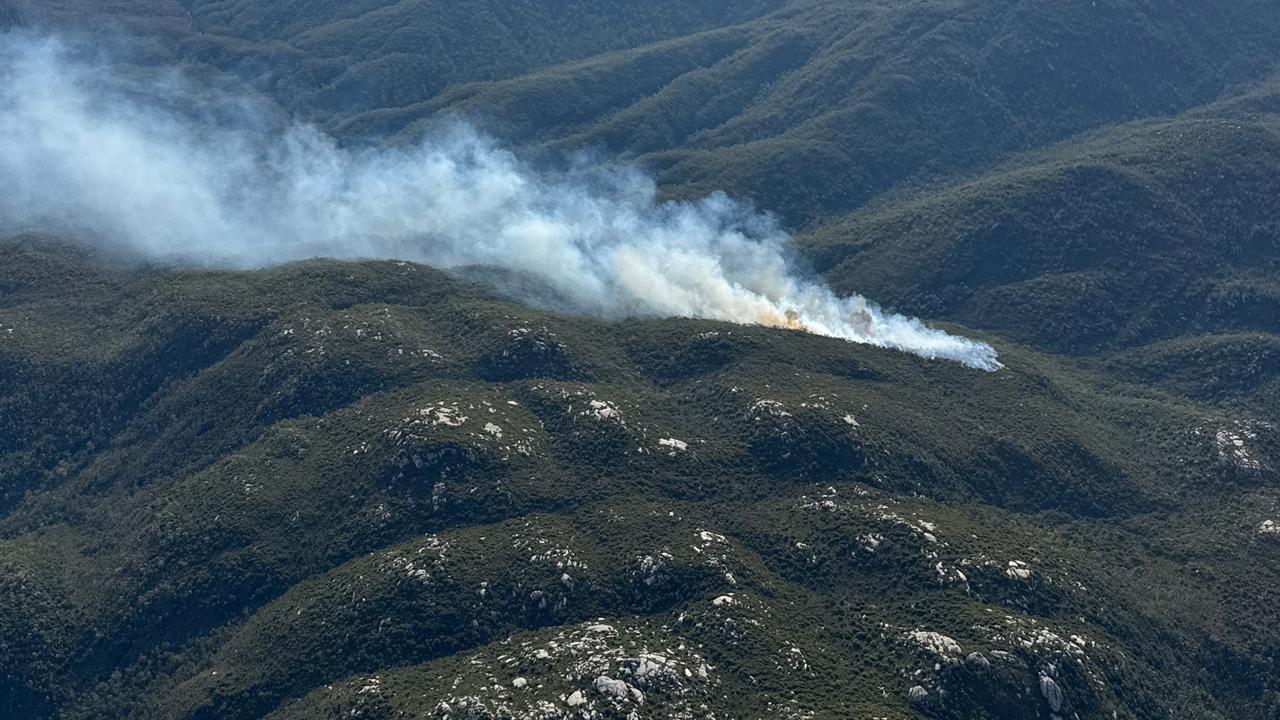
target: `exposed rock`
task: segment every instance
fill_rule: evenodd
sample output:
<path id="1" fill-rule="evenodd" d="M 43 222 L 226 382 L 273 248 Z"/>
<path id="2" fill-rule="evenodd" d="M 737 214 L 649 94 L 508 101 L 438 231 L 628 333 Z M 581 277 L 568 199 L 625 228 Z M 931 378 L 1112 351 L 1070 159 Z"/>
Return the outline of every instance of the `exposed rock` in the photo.
<path id="1" fill-rule="evenodd" d="M 908 692 L 908 695 L 911 701 L 918 704 L 926 701 L 929 696 L 929 693 L 923 686 L 917 685 L 910 688 Z"/>
<path id="2" fill-rule="evenodd" d="M 791 413 L 787 411 L 784 404 L 779 401 L 768 399 L 759 399 L 750 407 L 749 418 L 755 421 L 759 421 L 763 416 L 768 415 L 776 417 L 791 417 Z"/>
<path id="3" fill-rule="evenodd" d="M 640 657 L 632 671 L 633 680 L 639 687 L 650 687 L 659 686 L 678 679 L 674 672 L 665 667 L 665 658 L 659 656 Z"/>
<path id="4" fill-rule="evenodd" d="M 936 632 L 916 630 L 905 634 L 908 638 L 924 649 L 943 658 L 959 656 L 962 652 L 962 648 L 954 639 Z"/>
<path id="5" fill-rule="evenodd" d="M 432 427 L 438 426 L 457 427 L 467 422 L 469 418 L 459 410 L 457 402 L 449 404 L 433 405 L 418 410 L 419 419 L 422 424 Z"/>
<path id="6" fill-rule="evenodd" d="M 985 672 L 990 670 L 991 663 L 986 656 L 979 652 L 972 652 L 965 659 L 966 664 L 971 667 Z"/>
<path id="7" fill-rule="evenodd" d="M 588 408 L 578 415 L 589 417 L 599 421 L 609 421 L 619 423 L 623 423 L 621 414 L 616 406 L 611 402 L 593 399 L 588 402 Z"/>
<path id="8" fill-rule="evenodd" d="M 1033 572 L 1024 561 L 1010 561 L 1006 570 L 1006 574 L 1011 578 L 1021 580 L 1027 580 L 1031 578 Z"/>
<path id="9" fill-rule="evenodd" d="M 596 691 L 605 696 L 620 700 L 625 700 L 630 694 L 630 687 L 626 682 L 601 675 L 596 678 L 594 684 Z"/>
<path id="10" fill-rule="evenodd" d="M 1223 464 L 1236 470 L 1248 473 L 1254 473 L 1268 469 L 1269 465 L 1256 446 L 1260 436 L 1273 434 L 1276 430 L 1272 424 L 1256 420 L 1236 420 L 1228 426 L 1219 427 L 1215 430 L 1209 430 L 1219 459 Z M 1206 433 L 1204 427 L 1194 430 L 1197 435 Z"/>
<path id="11" fill-rule="evenodd" d="M 1055 680 L 1046 675 L 1041 675 L 1039 681 L 1040 691 L 1053 712 L 1057 713 L 1061 710 L 1064 700 L 1063 692 Z"/>
<path id="12" fill-rule="evenodd" d="M 677 452 L 686 451 L 688 447 L 687 442 L 674 438 L 666 438 L 658 440 L 659 445 L 673 449 L 671 453 L 673 455 Z"/>

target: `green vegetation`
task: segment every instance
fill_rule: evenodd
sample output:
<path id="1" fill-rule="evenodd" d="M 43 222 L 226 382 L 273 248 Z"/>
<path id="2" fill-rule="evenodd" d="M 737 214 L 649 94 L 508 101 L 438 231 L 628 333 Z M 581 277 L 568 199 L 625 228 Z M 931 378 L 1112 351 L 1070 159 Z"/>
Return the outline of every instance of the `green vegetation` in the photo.
<path id="1" fill-rule="evenodd" d="M 953 318 L 1058 352 L 1078 355 L 1197 333 L 1280 330 L 1280 289 L 1274 272 L 1280 265 L 1280 229 L 1275 220 L 1280 187 L 1280 126 L 1274 118 L 1183 118 L 1130 124 L 1040 152 L 973 180 L 857 213 L 808 235 L 804 242 L 817 267 L 839 288 L 859 290 L 909 312 Z"/>
<path id="2" fill-rule="evenodd" d="M 615 662 L 661 718 L 705 704 L 721 716 L 842 716 L 852 713 L 1025 717 L 1048 707 L 1034 688 L 1047 671 L 1075 713 L 1154 717 L 1171 710 L 1223 718 L 1274 711 L 1266 650 L 1280 624 L 1266 596 L 1280 571 L 1260 558 L 1275 544 L 1257 529 L 1274 511 L 1273 458 L 1280 457 L 1280 436 L 1268 422 L 1123 384 L 1022 347 L 1000 343 L 1007 370 L 991 374 L 795 332 L 682 320 L 603 322 L 540 312 L 494 299 L 462 280 L 406 263 L 307 263 L 258 272 L 117 270 L 44 237 L 5 240 L 7 263 L 24 270 L 7 283 L 0 307 L 0 367 L 16 380 L 5 395 L 3 460 L 15 471 L 0 529 L 7 572 L 0 596 L 4 702 L 26 714 L 74 717 L 313 717 L 331 712 L 434 712 L 438 702 L 533 708 L 580 690 L 596 709 L 610 705 L 583 664 Z M 636 676 L 638 659 L 668 650 L 681 671 L 661 682 Z M 964 649 L 935 648 L 917 631 L 941 633 Z M 553 690 L 517 693 L 515 676 Z M 907 691 L 918 684 L 930 694 L 912 703 Z"/>
<path id="3" fill-rule="evenodd" d="M 346 142 L 411 142 L 440 123 L 462 116 L 509 141 L 537 164 L 585 148 L 651 169 L 665 198 L 689 198 L 720 190 L 754 201 L 797 232 L 797 258 L 834 286 L 995 344 L 1007 369 L 991 374 L 801 333 L 684 319 L 601 321 L 518 305 L 491 290 L 522 280 L 482 267 L 451 274 L 400 262 L 309 262 L 249 272 L 133 266 L 59 238 L 28 234 L 0 240 L 0 708 L 18 718 L 831 718 L 1277 718 L 1280 710 L 1280 178 L 1279 4 L 1265 0 L 1074 3 L 1003 0 L 738 0 L 716 3 L 165 0 L 0 0 L 0 25 L 117 26 L 146 40 L 127 57 L 133 73 L 179 61 L 237 74 L 285 113 L 316 123 Z"/>
<path id="4" fill-rule="evenodd" d="M 478 0 L 445 3 L 434 0 L 281 3 L 225 0 L 128 0 L 102 5 L 62 0 L 2 0 L 11 13 L 57 24 L 112 22 L 156 40 L 168 57 L 207 63 L 246 75 L 290 111 L 345 135 L 378 137 L 403 129 L 406 139 L 442 116 L 464 115 L 516 142 L 564 150 L 598 146 L 653 167 L 666 189 L 684 197 L 725 189 L 804 227 L 855 209 L 888 189 L 976 172 L 1020 151 L 1056 142 L 1101 125 L 1185 111 L 1262 78 L 1278 48 L 1274 29 L 1280 10 L 1265 0 L 1235 0 L 1221 7 L 1176 0 L 1130 0 L 1101 4 L 958 0 L 792 0 L 738 0 L 712 4 L 682 0 L 654 3 L 592 2 L 519 3 Z"/>

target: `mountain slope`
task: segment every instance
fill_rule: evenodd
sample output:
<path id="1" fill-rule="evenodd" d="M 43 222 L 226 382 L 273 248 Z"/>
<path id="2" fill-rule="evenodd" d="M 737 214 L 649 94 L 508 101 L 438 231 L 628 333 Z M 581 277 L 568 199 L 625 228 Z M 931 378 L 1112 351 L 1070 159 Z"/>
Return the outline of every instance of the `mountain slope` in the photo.
<path id="1" fill-rule="evenodd" d="M 6 397 L 3 457 L 29 480 L 0 523 L 5 553 L 3 700 L 35 717 L 306 717 L 465 708 L 482 718 L 504 706 L 526 710 L 613 707 L 647 716 L 839 716 L 850 712 L 1008 718 L 1047 713 L 1055 694 L 1037 691 L 1048 677 L 1073 713 L 1146 718 L 1188 707 L 1206 717 L 1264 716 L 1273 691 L 1274 608 L 1257 602 L 1280 575 L 1263 522 L 1276 514 L 1274 461 L 1280 442 L 1273 425 L 1102 380 L 1046 356 L 1003 344 L 1007 369 L 994 375 L 799 333 L 683 320 L 607 323 L 522 309 L 433 270 L 400 263 L 313 263 L 248 273 L 112 269 L 43 238 L 7 240 L 6 259 L 26 275 L 5 287 L 0 318 L 2 368 L 20 380 Z M 111 305 L 116 321 L 65 302 L 68 296 Z M 1200 665 L 1223 668 L 1188 686 Z M 467 665 L 459 685 L 438 682 Z"/>
<path id="2" fill-rule="evenodd" d="M 948 316 L 1057 351 L 1078 354 L 1203 331 L 1278 331 L 1275 277 L 1280 264 L 1280 228 L 1276 224 L 1277 170 L 1280 166 L 1280 127 L 1273 117 L 1187 117 L 1128 125 L 1028 157 L 1011 166 L 944 189 L 849 216 L 804 238 L 818 269 L 842 289 L 855 288 L 912 312 Z"/>
<path id="3" fill-rule="evenodd" d="M 727 3 L 670 2 L 639 5 L 617 2 L 567 2 L 526 4 L 478 0 L 457 3 L 428 0 L 333 2 L 322 0 L 283 4 L 220 0 L 124 2 L 90 6 L 75 0 L 40 2 L 5 0 L 9 10 L 24 25 L 82 28 L 102 21 L 161 42 L 172 59 L 204 62 L 258 81 L 287 106 L 321 118 L 366 109 L 401 105 L 426 99 L 457 83 L 498 79 L 526 73 L 538 68 L 639 46 L 747 20 L 778 7 L 780 0 L 739 0 Z"/>
<path id="4" fill-rule="evenodd" d="M 1128 0 L 1100 5 L 974 0 L 737 2 L 712 8 L 703 3 L 517 5 L 493 2 L 245 3 L 120 3 L 99 8 L 74 2 L 36 3 L 7 0 L 19 17 L 75 24 L 106 20 L 169 39 L 171 57 L 206 62 L 244 74 L 298 115 L 315 119 L 345 136 L 383 135 L 461 112 L 521 144 L 548 143 L 559 150 L 593 146 L 631 155 L 656 169 L 662 185 L 686 197 L 721 190 L 749 198 L 800 226 L 858 207 L 886 190 L 908 183 L 975 172 L 1016 153 L 1114 122 L 1184 111 L 1263 78 L 1271 68 L 1279 10 L 1264 0 L 1237 0 L 1218 8 L 1177 0 Z M 183 22 L 157 32 L 157 18 L 180 18 Z"/>
<path id="5" fill-rule="evenodd" d="M 727 3 L 146 0 L 0 0 L 0 24 L 134 35 L 116 57 L 129 80 L 173 69 L 270 98 L 282 116 L 315 123 L 348 145 L 408 143 L 458 116 L 501 136 L 535 167 L 581 151 L 651 170 L 665 198 L 695 198 L 721 189 L 778 215 L 797 235 L 795 260 L 831 284 L 995 345 L 1006 368 L 993 374 L 793 331 L 674 318 L 610 322 L 522 306 L 501 291 L 528 281 L 517 272 L 468 267 L 451 274 L 408 263 L 312 261 L 253 271 L 161 267 L 89 249 L 83 239 L 30 234 L 0 239 L 0 707 L 20 718 L 808 718 L 1273 718 L 1280 714 L 1280 272 L 1280 76 L 1274 72 L 1280 5 L 1264 0 L 1067 3 L 1018 0 L 737 0 Z"/>

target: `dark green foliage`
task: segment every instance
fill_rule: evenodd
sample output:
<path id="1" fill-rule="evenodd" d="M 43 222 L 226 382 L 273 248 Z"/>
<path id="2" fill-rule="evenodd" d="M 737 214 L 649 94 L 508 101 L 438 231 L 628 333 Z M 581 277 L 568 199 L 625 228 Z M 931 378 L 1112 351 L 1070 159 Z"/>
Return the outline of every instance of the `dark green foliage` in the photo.
<path id="1" fill-rule="evenodd" d="M 929 195 L 858 214 L 807 237 L 806 243 L 837 287 L 855 288 L 912 312 L 945 315 L 993 329 L 1056 351 L 1082 354 L 1117 345 L 1131 345 L 1174 336 L 1225 329 L 1276 331 L 1274 268 L 1280 263 L 1280 230 L 1273 222 L 1280 133 L 1270 120 L 1209 121 L 1193 118 L 1130 125 L 1028 158 L 1023 163 Z"/>
<path id="2" fill-rule="evenodd" d="M 1271 29 L 1280 18 L 1274 5 L 1260 0 L 1238 0 L 1221 9 L 1179 0 L 1127 0 L 1100 5 L 961 0 L 903 2 L 740 0 L 730 3 L 511 3 L 486 0 L 282 4 L 254 2 L 134 0 L 98 7 L 78 2 L 7 0 L 19 14 L 70 24 L 108 20 L 168 44 L 170 57 L 204 62 L 245 75 L 289 110 L 352 136 L 378 136 L 460 113 L 518 142 L 543 141 L 562 150 L 594 145 L 635 154 L 658 170 L 663 185 L 683 196 L 728 189 L 802 226 L 846 212 L 899 185 L 981 170 L 1018 151 L 1051 143 L 1108 123 L 1179 112 L 1214 100 L 1226 89 L 1259 80 L 1277 46 Z"/>
<path id="3" fill-rule="evenodd" d="M 1161 386 L 1201 401 L 1251 408 L 1259 412 L 1270 413 L 1280 405 L 1280 337 L 1269 334 L 1243 334 L 1239 335 L 1214 335 L 1169 341 L 1115 354 L 1108 359 L 1106 366 L 1118 375 L 1134 381 Z"/>
<path id="4" fill-rule="evenodd" d="M 559 338 L 544 326 L 533 328 L 513 328 L 506 333 L 505 337 L 495 338 L 490 349 L 483 353 L 477 364 L 478 374 L 488 380 L 501 381 L 535 378 L 543 378 L 563 380 L 571 379 L 579 375 Z"/>
<path id="5" fill-rule="evenodd" d="M 839 718 L 1273 718 L 1280 710 L 1279 587 L 1280 459 L 1280 81 L 1273 70 L 1280 10 L 1274 2 L 929 0 L 666 2 L 0 0 L 0 27 L 22 23 L 133 32 L 128 73 L 183 60 L 199 75 L 229 70 L 288 114 L 334 132 L 342 142 L 408 142 L 457 116 L 489 129 L 538 163 L 587 147 L 650 168 L 664 198 L 693 198 L 719 189 L 754 202 L 800 232 L 798 259 L 835 286 L 995 343 L 1007 368 L 992 374 L 795 332 L 674 318 L 606 322 L 525 307 L 503 298 L 538 298 L 540 307 L 567 309 L 564 297 L 517 272 L 469 267 L 452 276 L 411 264 L 314 261 L 254 272 L 184 271 L 123 265 L 56 238 L 32 235 L 0 241 L 0 714 L 34 718 L 349 718 L 534 716 L 581 693 L 600 717 Z M 604 667 L 646 696 L 612 704 L 594 682 Z M 658 651 L 685 665 L 645 685 L 641 659 Z M 1055 713 L 1046 677 L 1065 698 Z"/>
<path id="6" fill-rule="evenodd" d="M 255 718 L 325 687 L 394 666 L 438 667 L 524 631 L 540 639 L 601 617 L 676 624 L 680 636 L 705 648 L 725 689 L 720 714 L 744 713 L 784 691 L 821 711 L 921 712 L 935 717 L 1017 716 L 1039 705 L 1019 688 L 1053 665 L 1074 709 L 1103 716 L 1120 707 L 1190 707 L 1255 714 L 1271 695 L 1216 671 L 1190 690 L 1171 681 L 1211 655 L 1250 668 L 1274 610 L 1250 607 L 1252 592 L 1278 576 L 1264 559 L 1241 565 L 1219 541 L 1205 541 L 1189 555 L 1155 540 L 1188 525 L 1249 538 L 1268 513 L 1280 440 L 1265 422 L 1163 397 L 1024 349 L 1002 347 L 1008 368 L 994 375 L 790 331 L 681 320 L 607 322 L 543 313 L 492 299 L 437 272 L 398 263 L 312 263 L 246 273 L 106 269 L 82 255 L 45 248 L 1 312 L 7 364 L 43 381 L 6 386 L 5 403 L 37 412 L 0 455 L 21 486 L 0 522 L 12 586 L 0 591 L 0 645 L 10 670 L 0 691 L 31 715 Z M 988 612 L 1018 616 L 1018 634 L 1042 627 L 1092 638 L 1081 666 L 1038 646 L 995 658 L 990 676 L 951 666 L 930 681 L 932 701 L 911 705 L 902 671 L 932 662 L 906 636 L 921 627 L 952 635 L 967 649 L 1010 647 Z M 104 419 L 82 434 L 60 433 L 62 412 L 39 398 L 66 397 L 94 377 L 147 378 L 120 395 L 77 394 L 76 417 Z M 1156 597 L 1132 585 L 1127 567 L 1177 587 L 1213 557 L 1216 583 Z M 1210 646 L 1196 614 L 1251 613 L 1250 632 L 1223 629 Z M 1185 380 L 1116 355 L 1107 366 L 1192 394 Z M 1251 470 L 1222 455 L 1218 432 L 1237 433 L 1263 465 Z M 95 327 L 66 296 L 113 307 Z M 808 665 L 774 664 L 777 647 L 800 647 Z M 724 626 L 718 615 L 758 608 L 765 615 Z M 418 707 L 416 690 L 389 702 L 390 712 Z M 841 645 L 855 648 L 861 670 L 851 675 Z M 1185 519 L 1205 507 L 1225 508 L 1211 518 Z M 1028 563 L 1026 578 L 1010 574 L 1013 560 Z M 1094 688 L 1088 673 L 1107 677 L 1107 692 Z"/>
<path id="7" fill-rule="evenodd" d="M 748 341 L 740 334 L 736 336 L 732 331 L 722 332 L 722 327 L 715 323 L 704 323 L 705 331 L 690 335 L 690 323 L 669 324 L 645 323 L 634 328 L 636 337 L 629 349 L 639 366 L 657 382 L 665 384 L 691 380 L 726 368 L 740 359 L 748 350 Z"/>

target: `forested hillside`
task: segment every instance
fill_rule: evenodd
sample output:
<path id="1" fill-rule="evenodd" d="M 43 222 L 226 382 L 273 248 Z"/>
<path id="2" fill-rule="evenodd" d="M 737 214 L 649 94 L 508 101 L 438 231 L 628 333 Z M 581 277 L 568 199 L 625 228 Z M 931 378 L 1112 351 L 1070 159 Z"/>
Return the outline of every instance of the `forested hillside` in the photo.
<path id="1" fill-rule="evenodd" d="M 134 717 L 387 716 L 471 707 L 472 717 L 536 717 L 540 704 L 584 692 L 582 710 L 679 716 L 794 717 L 921 712 L 933 717 L 1028 717 L 1052 707 L 1035 689 L 1047 676 L 1080 716 L 1152 717 L 1191 709 L 1207 717 L 1263 716 L 1274 709 L 1275 582 L 1273 473 L 1280 440 L 1272 423 L 1108 381 L 1046 356 L 1002 342 L 1007 369 L 993 375 L 802 333 L 691 321 L 602 322 L 553 316 L 513 305 L 427 268 L 399 263 L 313 263 L 254 273 L 115 271 L 43 237 L 6 240 L 5 266 L 24 269 L 5 286 L 0 326 L 4 339 L 5 577 L 0 603 L 4 703 L 27 716 Z M 596 676 L 628 682 L 648 699 L 612 698 Z M 1184 683 L 1213 657 L 1202 685 Z"/>
<path id="2" fill-rule="evenodd" d="M 112 252 L 94 237 L 36 227 L 0 232 L 0 707 L 18 718 L 177 720 L 359 718 L 524 719 L 1173 718 L 1274 720 L 1280 713 L 1280 186 L 1280 5 L 1270 0 L 1064 2 L 1045 0 L 662 0 L 657 2 L 465 0 L 0 0 L 0 27 L 84 39 L 138 88 L 157 76 L 215 84 L 217 98 L 317 127 L 343 148 L 407 148 L 460 119 L 497 138 L 530 168 L 637 167 L 654 178 L 660 199 L 692 200 L 722 191 L 776 217 L 798 273 L 993 346 L 1004 366 L 994 373 L 791 329 L 683 318 L 594 318 L 558 301 L 531 308 L 520 267 L 437 269 L 398 258 L 231 269 Z M 172 100 L 198 116 L 200 95 Z"/>
<path id="3" fill-rule="evenodd" d="M 89 5 L 73 0 L 4 0 L 18 15 L 70 24 L 107 20 L 164 42 L 172 57 L 207 62 L 252 77 L 289 108 L 346 134 L 385 133 L 418 126 L 444 111 L 471 115 L 520 142 L 550 142 L 562 147 L 596 146 L 633 155 L 657 168 L 664 184 L 691 194 L 723 189 L 747 197 L 801 225 L 853 208 L 898 185 L 983 169 L 1009 155 L 1109 123 L 1179 113 L 1255 83 L 1270 71 L 1280 10 L 1266 0 L 1238 0 L 1218 7 L 1175 0 L 1134 0 L 1090 5 L 1019 0 L 734 2 L 590 3 L 436 2 L 432 0 L 279 3 L 143 0 Z"/>

